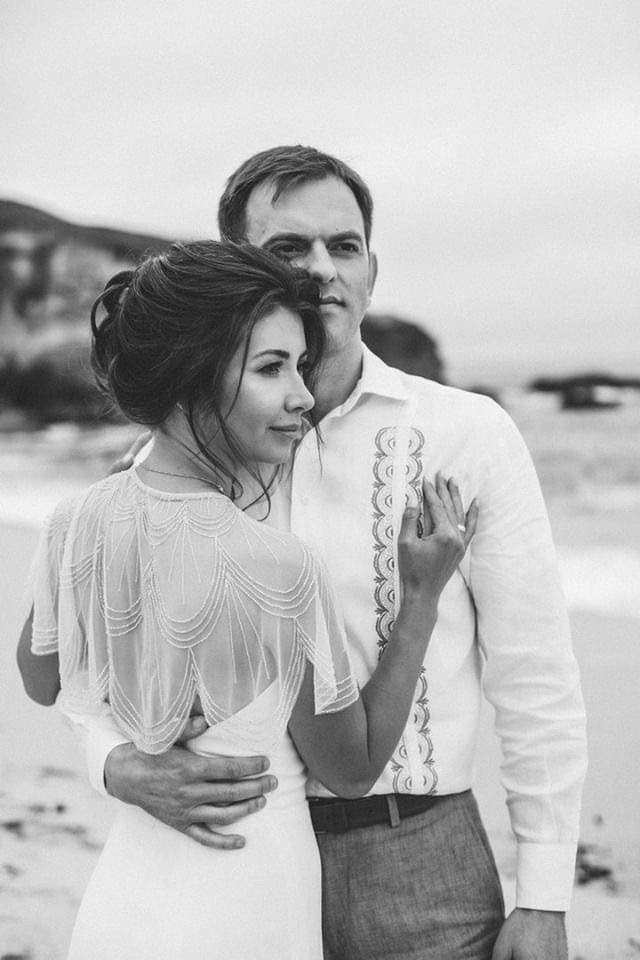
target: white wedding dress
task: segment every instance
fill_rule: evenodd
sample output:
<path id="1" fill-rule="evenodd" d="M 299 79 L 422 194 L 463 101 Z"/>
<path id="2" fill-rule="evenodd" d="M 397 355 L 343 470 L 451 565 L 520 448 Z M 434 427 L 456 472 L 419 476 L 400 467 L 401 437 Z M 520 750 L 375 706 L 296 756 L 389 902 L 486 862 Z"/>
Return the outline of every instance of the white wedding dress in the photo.
<path id="1" fill-rule="evenodd" d="M 118 814 L 82 902 L 71 941 L 69 960 L 184 960 L 195 957 L 204 960 L 322 960 L 320 865 L 304 792 L 305 770 L 289 738 L 286 734 L 270 755 L 270 771 L 277 776 L 279 785 L 262 810 L 226 831 L 243 833 L 247 845 L 239 850 L 223 851 L 205 848 L 133 806 L 119 805 Z M 243 754 L 233 736 L 225 736 L 224 723 L 191 743 L 199 753 Z M 259 721 L 261 704 L 259 700 L 246 709 Z"/>
<path id="2" fill-rule="evenodd" d="M 267 753 L 279 784 L 261 811 L 224 830 L 246 836 L 245 847 L 228 852 L 204 847 L 133 806 L 121 805 L 81 904 L 72 937 L 69 960 L 247 960 L 322 960 L 320 864 L 305 797 L 305 770 L 286 729 L 307 662 L 313 663 L 316 712 L 341 710 L 358 698 L 342 631 L 322 568 L 299 540 L 250 519 L 218 493 L 172 495 L 148 488 L 132 470 L 98 483 L 84 495 L 59 507 L 47 526 L 33 567 L 34 653 L 59 652 L 62 694 L 72 712 L 95 710 L 107 699 L 116 719 L 141 750 L 160 754 L 175 742 L 196 701 L 211 726 L 188 747 L 200 754 L 237 756 Z"/>

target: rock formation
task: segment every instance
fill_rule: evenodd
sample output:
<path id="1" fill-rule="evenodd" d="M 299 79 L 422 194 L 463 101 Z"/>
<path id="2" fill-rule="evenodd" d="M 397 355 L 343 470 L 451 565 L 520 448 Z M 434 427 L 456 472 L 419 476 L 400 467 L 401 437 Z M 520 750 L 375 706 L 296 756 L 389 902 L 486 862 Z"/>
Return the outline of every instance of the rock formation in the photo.
<path id="1" fill-rule="evenodd" d="M 440 382 L 444 382 L 444 366 L 435 340 L 418 326 L 393 315 L 367 313 L 362 328 L 362 336 L 365 343 L 371 350 L 387 363 L 408 373 L 420 376 Z"/>
<path id="2" fill-rule="evenodd" d="M 0 404 L 18 407 L 47 422 L 68 417 L 91 420 L 103 406 L 87 373 L 90 307 L 110 275 L 138 261 L 146 253 L 160 251 L 171 242 L 168 238 L 70 223 L 31 206 L 0 200 Z M 368 314 L 363 327 L 363 338 L 370 348 L 392 366 L 442 382 L 443 366 L 435 341 L 417 326 L 391 315 Z"/>

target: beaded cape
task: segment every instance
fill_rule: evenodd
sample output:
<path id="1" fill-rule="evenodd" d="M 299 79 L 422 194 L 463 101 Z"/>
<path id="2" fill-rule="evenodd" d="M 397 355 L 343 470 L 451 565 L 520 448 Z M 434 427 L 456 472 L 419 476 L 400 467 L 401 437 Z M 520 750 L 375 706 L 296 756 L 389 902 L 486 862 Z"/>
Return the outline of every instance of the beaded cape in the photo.
<path id="1" fill-rule="evenodd" d="M 95 484 L 80 496 L 59 504 L 45 526 L 32 567 L 31 586 L 34 604 L 33 653 L 45 655 L 58 651 L 64 707 L 71 712 L 92 712 L 107 700 L 116 719 L 140 750 L 161 754 L 175 742 L 196 702 L 210 726 L 225 723 L 225 729 L 251 750 L 266 751 L 283 735 L 299 692 L 307 660 L 313 665 L 315 713 L 339 711 L 358 699 L 358 690 L 350 666 L 343 627 L 321 561 L 297 538 L 252 519 L 217 492 L 177 494 L 158 491 L 143 485 L 133 468 Z M 273 710 L 256 723 L 245 708 L 268 689 Z"/>

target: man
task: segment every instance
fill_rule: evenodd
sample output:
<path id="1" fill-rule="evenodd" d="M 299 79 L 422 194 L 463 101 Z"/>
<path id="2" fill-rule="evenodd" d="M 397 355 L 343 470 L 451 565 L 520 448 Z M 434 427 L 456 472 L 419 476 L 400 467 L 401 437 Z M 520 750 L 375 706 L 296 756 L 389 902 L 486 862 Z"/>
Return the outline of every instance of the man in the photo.
<path id="1" fill-rule="evenodd" d="M 348 166 L 309 147 L 279 147 L 249 158 L 229 180 L 220 204 L 219 221 L 222 237 L 263 247 L 309 273 L 321 287 L 321 314 L 330 338 L 329 356 L 315 398 L 322 418 L 320 447 L 311 433 L 302 441 L 291 476 L 275 495 L 269 522 L 291 529 L 320 553 L 332 573 L 343 608 L 354 668 L 361 684 L 369 677 L 392 632 L 395 600 L 394 535 L 407 497 L 418 498 L 423 476 L 452 475 L 460 482 L 466 504 L 477 496 L 481 518 L 468 561 L 443 592 L 439 615 L 404 736 L 369 799 L 340 802 L 311 779 L 308 790 L 323 863 L 324 933 L 327 958 L 490 958 L 494 960 L 561 960 L 567 956 L 564 917 L 572 887 L 581 785 L 585 770 L 583 709 L 546 514 L 533 468 L 522 440 L 506 414 L 490 400 L 399 373 L 386 366 L 362 347 L 359 330 L 375 282 L 377 263 L 370 247 L 372 201 L 366 185 Z M 88 751 L 93 783 L 125 802 L 134 803 L 205 844 L 231 847 L 242 839 L 214 833 L 216 826 L 233 822 L 261 807 L 274 784 L 260 759 L 216 760 L 194 757 L 177 746 L 161 758 L 141 755 L 109 724 L 109 716 L 88 728 Z M 504 921 L 499 879 L 471 791 L 482 672 L 483 690 L 496 709 L 496 726 L 503 748 L 503 780 L 518 846 L 516 910 Z"/>

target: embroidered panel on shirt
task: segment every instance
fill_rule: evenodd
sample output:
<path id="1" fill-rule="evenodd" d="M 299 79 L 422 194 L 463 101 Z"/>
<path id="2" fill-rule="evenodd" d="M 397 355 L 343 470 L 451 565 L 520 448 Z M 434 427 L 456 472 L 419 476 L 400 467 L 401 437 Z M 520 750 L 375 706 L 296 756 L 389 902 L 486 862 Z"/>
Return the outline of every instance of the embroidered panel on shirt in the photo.
<path id="1" fill-rule="evenodd" d="M 395 622 L 392 486 L 396 436 L 396 426 L 379 429 L 375 439 L 372 503 L 373 509 L 373 536 L 374 594 L 379 655 L 382 656 Z M 413 783 L 405 735 L 390 761 L 393 777 L 394 792 L 407 792 L 413 789 L 429 793 L 434 792 L 437 784 L 437 774 L 434 767 L 433 748 L 429 730 L 428 687 L 425 671 L 423 667 L 416 686 L 412 722 L 416 732 L 422 779 L 421 785 Z M 422 453 L 425 438 L 422 432 L 412 426 L 409 430 L 405 468 L 407 487 L 414 491 L 417 503 L 421 503 Z"/>

